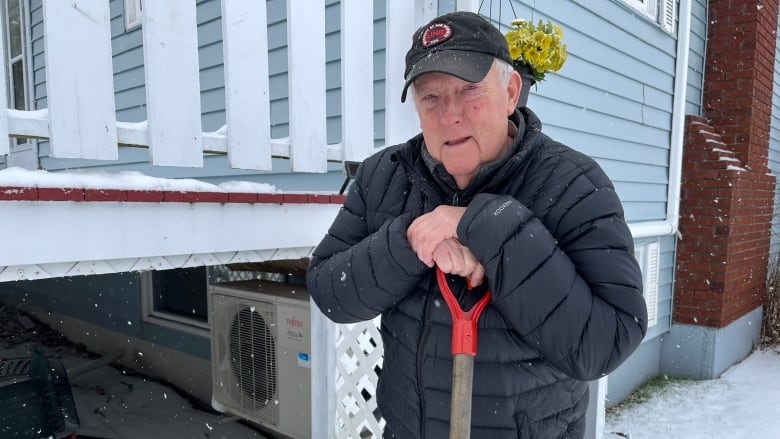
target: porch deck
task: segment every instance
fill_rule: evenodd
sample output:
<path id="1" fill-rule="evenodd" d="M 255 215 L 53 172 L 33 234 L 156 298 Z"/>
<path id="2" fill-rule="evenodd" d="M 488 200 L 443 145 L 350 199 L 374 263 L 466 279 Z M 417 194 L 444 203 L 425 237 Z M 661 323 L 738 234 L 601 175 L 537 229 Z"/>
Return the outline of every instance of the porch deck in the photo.
<path id="1" fill-rule="evenodd" d="M 343 201 L 343 196 L 334 194 L 236 192 L 215 187 L 213 191 L 201 191 L 169 189 L 145 190 L 120 188 L 40 187 L 0 187 L 0 210 L 9 214 L 0 215 L 0 228 L 7 231 L 20 230 L 20 225 L 36 233 L 7 233 L 0 256 L 0 282 L 131 271 L 160 270 L 196 266 L 306 258 L 324 235 Z"/>

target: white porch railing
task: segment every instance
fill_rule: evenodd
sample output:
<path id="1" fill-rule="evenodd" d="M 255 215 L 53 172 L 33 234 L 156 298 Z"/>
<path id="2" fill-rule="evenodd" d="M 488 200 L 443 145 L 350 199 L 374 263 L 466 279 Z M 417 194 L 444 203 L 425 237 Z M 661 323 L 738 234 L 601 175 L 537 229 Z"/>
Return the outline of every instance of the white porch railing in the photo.
<path id="1" fill-rule="evenodd" d="M 43 0 L 43 15 L 48 109 L 36 111 L 0 110 L 0 137 L 30 137 L 50 140 L 52 157 L 78 159 L 117 160 L 119 145 L 147 147 L 152 165 L 202 167 L 204 153 L 226 153 L 230 167 L 264 171 L 271 170 L 271 157 L 289 158 L 293 172 L 327 172 L 327 161 L 362 160 L 374 150 L 373 103 L 373 1 L 341 0 L 341 100 L 342 142 L 328 145 L 326 135 L 325 32 L 325 2 L 287 0 L 287 27 L 289 110 L 289 138 L 271 138 L 269 89 L 266 2 L 222 1 L 222 16 L 226 125 L 214 132 L 202 132 L 196 11 L 195 1 L 145 2 L 142 17 L 147 120 L 141 123 L 125 123 L 116 121 L 114 98 L 109 5 L 107 0 Z M 419 0 L 388 1 L 386 36 L 386 137 L 388 145 L 412 136 L 418 125 L 410 105 L 400 103 L 404 54 L 416 25 L 435 14 L 435 2 Z M 8 142 L 0 142 L 0 156 L 9 154 Z M 6 89 L 0 87 L 0 102 L 7 102 Z M 5 75 L 4 66 L 0 64 L 0 75 Z"/>

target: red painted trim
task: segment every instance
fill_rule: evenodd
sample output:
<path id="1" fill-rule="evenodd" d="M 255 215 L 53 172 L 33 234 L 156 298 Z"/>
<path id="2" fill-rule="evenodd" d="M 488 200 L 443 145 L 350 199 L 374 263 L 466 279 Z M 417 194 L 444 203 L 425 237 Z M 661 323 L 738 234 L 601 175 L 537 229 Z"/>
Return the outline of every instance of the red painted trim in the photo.
<path id="1" fill-rule="evenodd" d="M 285 203 L 302 204 L 308 202 L 308 194 L 282 194 L 283 200 L 281 200 Z"/>
<path id="2" fill-rule="evenodd" d="M 126 201 L 127 197 L 126 195 L 126 191 L 122 190 L 114 189 L 84 189 L 84 201 Z"/>
<path id="3" fill-rule="evenodd" d="M 0 200 L 7 201 L 64 201 L 87 202 L 175 202 L 198 203 L 235 203 L 298 204 L 343 204 L 345 196 L 337 194 L 268 193 L 216 192 L 195 192 L 111 189 L 68 188 L 4 187 L 0 187 Z"/>
<path id="4" fill-rule="evenodd" d="M 228 193 L 228 199 L 230 203 L 258 203 L 258 197 L 256 193 Z"/>
<path id="5" fill-rule="evenodd" d="M 27 201 L 31 200 L 34 201 L 38 199 L 38 195 L 37 188 L 21 187 L 2 187 L 0 190 L 0 200 L 22 200 Z"/>
<path id="6" fill-rule="evenodd" d="M 164 192 L 160 191 L 151 191 L 131 190 L 126 191 L 127 201 L 132 202 L 160 202 L 164 200 Z"/>
<path id="7" fill-rule="evenodd" d="M 257 195 L 259 203 L 270 203 L 281 204 L 283 201 L 281 194 L 258 193 Z"/>
<path id="8" fill-rule="evenodd" d="M 84 189 L 68 188 L 38 188 L 38 200 L 57 201 L 85 201 Z"/>

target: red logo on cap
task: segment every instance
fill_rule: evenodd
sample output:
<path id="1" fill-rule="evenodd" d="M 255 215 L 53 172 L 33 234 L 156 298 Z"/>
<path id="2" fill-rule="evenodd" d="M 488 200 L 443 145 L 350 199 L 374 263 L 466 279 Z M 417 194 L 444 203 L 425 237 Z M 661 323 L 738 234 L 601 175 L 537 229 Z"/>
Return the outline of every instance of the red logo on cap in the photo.
<path id="1" fill-rule="evenodd" d="M 443 42 L 449 39 L 452 35 L 452 30 L 449 25 L 442 23 L 435 23 L 426 28 L 421 37 L 421 45 L 424 47 L 429 47 Z"/>

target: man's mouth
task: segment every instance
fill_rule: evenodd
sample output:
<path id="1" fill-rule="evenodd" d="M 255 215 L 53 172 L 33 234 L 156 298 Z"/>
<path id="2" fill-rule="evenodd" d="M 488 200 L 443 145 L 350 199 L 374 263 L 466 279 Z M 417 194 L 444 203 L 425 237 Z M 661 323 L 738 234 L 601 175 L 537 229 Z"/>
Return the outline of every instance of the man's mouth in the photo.
<path id="1" fill-rule="evenodd" d="M 447 141 L 445 143 L 446 146 L 454 146 L 459 145 L 467 141 L 470 137 L 465 137 L 461 138 Z"/>

